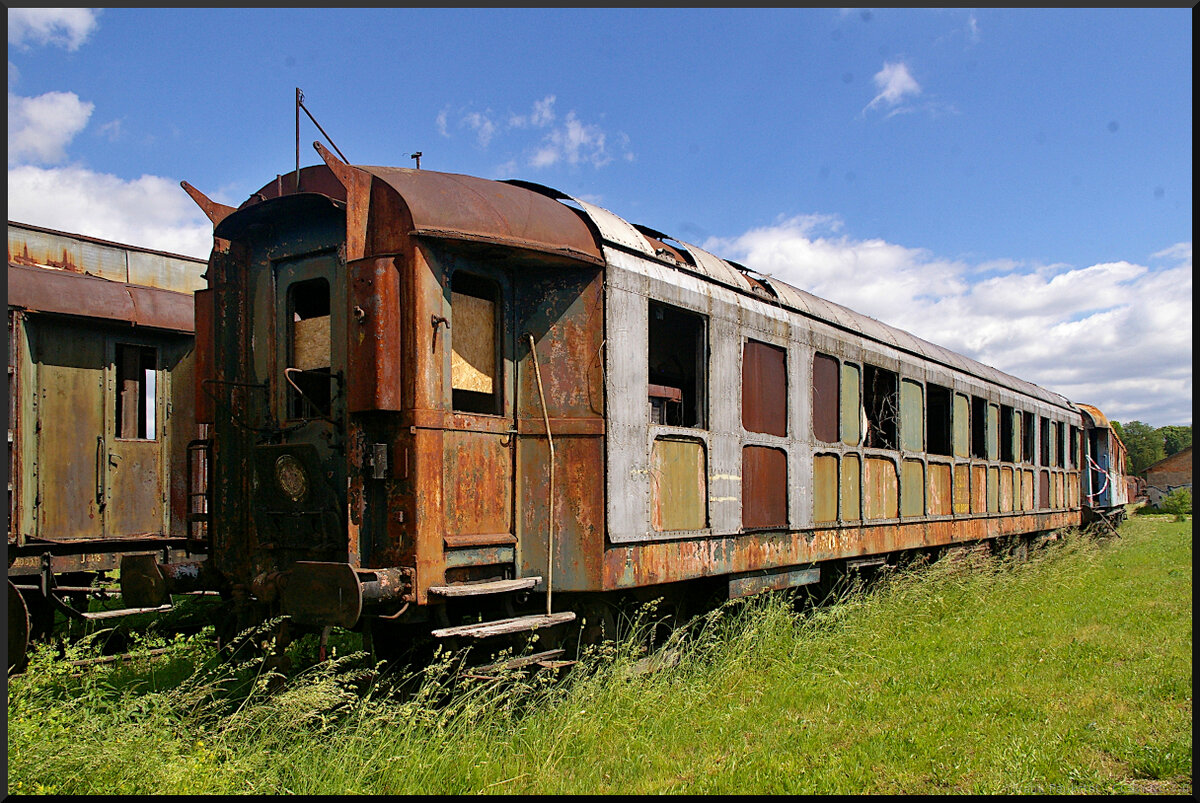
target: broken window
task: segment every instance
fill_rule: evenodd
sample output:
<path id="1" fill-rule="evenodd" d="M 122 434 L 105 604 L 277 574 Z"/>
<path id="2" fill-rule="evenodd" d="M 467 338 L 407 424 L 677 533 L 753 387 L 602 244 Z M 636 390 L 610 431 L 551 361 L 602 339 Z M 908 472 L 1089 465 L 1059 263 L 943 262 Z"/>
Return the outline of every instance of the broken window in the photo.
<path id="1" fill-rule="evenodd" d="M 502 413 L 502 394 L 500 390 L 499 357 L 500 296 L 498 287 L 493 282 L 462 272 L 455 272 L 451 285 L 451 373 L 452 407 L 455 411 L 494 415 Z"/>
<path id="2" fill-rule="evenodd" d="M 787 436 L 787 413 L 786 350 L 772 345 L 753 340 L 747 340 L 744 345 L 742 371 L 742 424 L 747 431 L 780 436 Z"/>
<path id="3" fill-rule="evenodd" d="M 999 418 L 1000 428 L 1000 460 L 1006 462 L 1015 462 L 1015 450 L 1016 436 L 1014 428 L 1017 424 L 1012 406 L 1001 405 Z"/>
<path id="4" fill-rule="evenodd" d="M 889 449 L 898 449 L 898 428 L 899 408 L 898 375 L 894 372 L 871 365 L 865 365 L 863 404 L 867 422 L 865 444 L 868 448 Z"/>
<path id="5" fill-rule="evenodd" d="M 1079 453 L 1080 441 L 1080 429 L 1074 426 L 1070 426 L 1070 467 L 1075 468 L 1079 468 L 1081 464 Z"/>
<path id="6" fill-rule="evenodd" d="M 1040 417 L 1040 456 L 1039 465 L 1045 466 L 1049 466 L 1051 462 L 1051 449 L 1050 422 L 1048 418 L 1044 417 Z"/>
<path id="7" fill-rule="evenodd" d="M 986 399 L 976 396 L 971 396 L 971 457 L 981 459 L 987 459 L 986 421 L 987 405 Z"/>
<path id="8" fill-rule="evenodd" d="M 1035 444 L 1036 435 L 1034 414 L 1030 412 L 1023 412 L 1022 435 L 1022 461 L 1026 463 L 1033 463 L 1036 449 Z"/>
<path id="9" fill-rule="evenodd" d="M 928 453 L 947 456 L 952 455 L 951 421 L 952 393 L 949 388 L 929 383 L 926 389 L 927 394 L 926 405 L 926 448 Z"/>
<path id="10" fill-rule="evenodd" d="M 1065 425 L 1061 422 L 1054 422 L 1055 464 L 1058 467 L 1065 467 Z"/>
<path id="11" fill-rule="evenodd" d="M 288 366 L 285 370 L 287 385 L 287 409 L 289 418 L 307 418 L 328 416 L 331 410 L 332 390 L 331 364 L 332 358 L 330 287 L 326 278 L 317 278 L 292 284 L 288 290 Z"/>
<path id="12" fill-rule="evenodd" d="M 115 411 L 116 423 L 116 437 L 123 439 L 156 439 L 156 405 L 157 353 L 153 347 L 117 344 L 116 353 L 117 394 Z"/>
<path id="13" fill-rule="evenodd" d="M 707 359 L 705 320 L 704 316 L 652 301 L 649 304 L 649 322 L 648 343 L 649 385 L 678 391 L 679 402 L 665 405 L 665 423 L 674 426 L 704 428 L 705 422 L 707 381 L 706 377 Z"/>
<path id="14" fill-rule="evenodd" d="M 836 358 L 823 354 L 815 353 L 812 372 L 812 415 L 813 435 L 817 440 L 827 443 L 835 443 L 838 439 L 839 381 L 839 367 Z"/>

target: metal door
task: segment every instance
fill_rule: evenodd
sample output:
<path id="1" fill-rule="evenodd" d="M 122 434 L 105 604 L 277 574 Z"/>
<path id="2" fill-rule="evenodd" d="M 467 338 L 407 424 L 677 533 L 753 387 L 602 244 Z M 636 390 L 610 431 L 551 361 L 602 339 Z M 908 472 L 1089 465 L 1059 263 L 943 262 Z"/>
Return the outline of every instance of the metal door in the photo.
<path id="1" fill-rule="evenodd" d="M 108 338 L 105 425 L 107 453 L 102 465 L 105 492 L 104 531 L 107 537 L 167 533 L 166 417 L 170 395 L 170 374 L 163 370 L 164 354 L 160 344 L 141 338 L 115 336 Z"/>

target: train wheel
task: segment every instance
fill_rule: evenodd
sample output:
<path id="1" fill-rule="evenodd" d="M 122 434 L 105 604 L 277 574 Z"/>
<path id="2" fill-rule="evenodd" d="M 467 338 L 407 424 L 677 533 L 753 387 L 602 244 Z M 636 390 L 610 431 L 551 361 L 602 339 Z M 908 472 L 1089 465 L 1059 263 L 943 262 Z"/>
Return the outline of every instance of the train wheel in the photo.
<path id="1" fill-rule="evenodd" d="M 28 609 L 22 596 L 13 583 L 8 581 L 8 652 L 9 672 L 22 672 L 27 664 L 30 632 L 31 627 Z"/>

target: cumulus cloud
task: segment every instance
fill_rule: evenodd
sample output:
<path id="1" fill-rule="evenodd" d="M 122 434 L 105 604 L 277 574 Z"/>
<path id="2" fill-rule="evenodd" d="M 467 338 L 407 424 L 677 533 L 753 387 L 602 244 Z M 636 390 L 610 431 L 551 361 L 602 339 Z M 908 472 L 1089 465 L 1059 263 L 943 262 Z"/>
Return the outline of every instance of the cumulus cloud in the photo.
<path id="1" fill-rule="evenodd" d="M 882 107 L 891 109 L 894 114 L 906 98 L 920 96 L 922 89 L 918 82 L 912 77 L 906 64 L 900 63 L 886 63 L 882 69 L 874 75 L 873 79 L 879 92 L 871 102 L 865 107 L 864 111 Z"/>
<path id="2" fill-rule="evenodd" d="M 86 125 L 94 109 L 94 104 L 83 101 L 73 92 L 51 92 L 35 97 L 22 97 L 8 92 L 8 164 L 27 162 L 54 164 L 65 160 L 67 146 Z"/>
<path id="3" fill-rule="evenodd" d="M 709 240 L 704 247 L 776 278 L 1083 403 L 1094 404 L 1116 420 L 1141 420 L 1158 425 L 1191 423 L 1191 243 L 1178 243 L 1149 257 L 1171 263 L 1159 268 L 1122 261 L 1079 267 L 1068 265 L 1034 266 L 998 261 L 984 266 L 940 258 L 928 252 L 878 240 L 858 240 L 839 234 L 840 222 L 824 215 L 790 219 L 731 238 Z"/>
<path id="4" fill-rule="evenodd" d="M 8 13 L 8 43 L 26 50 L 31 45 L 53 45 L 63 47 L 70 51 L 77 50 L 96 28 L 99 10 L 83 8 L 9 8 Z"/>
<path id="5" fill-rule="evenodd" d="M 581 120 L 574 110 L 570 111 L 561 120 L 555 110 L 556 96 L 549 95 L 534 103 L 529 113 L 510 113 L 502 120 L 491 109 L 482 111 L 462 109 L 457 114 L 457 127 L 473 132 L 480 147 L 486 149 L 498 137 L 517 131 L 542 131 L 541 139 L 534 145 L 526 148 L 520 158 L 505 161 L 504 168 L 520 164 L 537 169 L 563 164 L 572 166 L 589 165 L 598 168 L 609 164 L 617 155 L 628 162 L 634 159 L 628 135 L 618 132 L 615 136 L 615 148 L 607 132 L 598 125 Z M 435 120 L 439 134 L 451 137 L 451 110 L 447 108 L 440 111 Z"/>
<path id="6" fill-rule="evenodd" d="M 84 235 L 202 258 L 207 257 L 212 245 L 212 226 L 175 180 L 146 174 L 132 181 L 74 166 L 47 168 L 25 164 L 8 171 L 8 217 L 13 220 Z"/>

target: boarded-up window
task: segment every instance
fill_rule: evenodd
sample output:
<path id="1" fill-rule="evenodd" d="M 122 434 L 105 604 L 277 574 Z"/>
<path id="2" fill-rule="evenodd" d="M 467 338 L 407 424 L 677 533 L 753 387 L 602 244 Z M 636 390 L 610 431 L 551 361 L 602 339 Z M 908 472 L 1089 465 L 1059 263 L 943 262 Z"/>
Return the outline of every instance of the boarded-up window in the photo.
<path id="1" fill-rule="evenodd" d="M 759 446 L 744 446 L 742 450 L 742 524 L 744 528 L 786 527 L 788 523 L 787 480 L 787 454 L 781 449 Z"/>
<path id="2" fill-rule="evenodd" d="M 787 436 L 787 407 L 786 350 L 772 345 L 753 340 L 746 340 L 743 351 L 742 402 L 742 425 L 747 431 L 781 436 Z"/>
<path id="3" fill-rule="evenodd" d="M 951 515 L 952 509 L 951 503 L 952 497 L 952 470 L 951 465 L 931 462 L 928 466 L 928 493 L 927 502 L 929 516 Z"/>
<path id="4" fill-rule="evenodd" d="M 123 439 L 156 439 L 157 359 L 156 348 L 122 344 L 117 344 L 115 353 L 117 390 L 115 410 L 116 436 Z"/>
<path id="5" fill-rule="evenodd" d="M 456 272 L 452 281 L 451 304 L 452 318 L 450 331 L 452 406 L 455 411 L 498 415 L 502 410 L 498 365 L 499 353 L 500 296 L 498 287 L 494 283 L 466 273 Z"/>
<path id="6" fill-rule="evenodd" d="M 814 437 L 821 442 L 833 443 L 838 440 L 839 381 L 839 372 L 838 361 L 833 357 L 818 353 L 814 357 L 812 373 L 812 420 Z"/>
<path id="7" fill-rule="evenodd" d="M 999 512 L 1000 487 L 999 472 L 998 468 L 994 467 L 988 467 L 986 480 L 987 484 L 987 510 L 990 514 Z"/>
<path id="8" fill-rule="evenodd" d="M 833 455 L 815 455 L 814 459 L 813 472 L 813 523 L 827 523 L 836 521 L 837 517 L 839 484 L 838 477 L 838 458 Z"/>
<path id="9" fill-rule="evenodd" d="M 923 389 L 919 382 L 905 379 L 900 384 L 900 402 L 901 410 L 900 414 L 901 446 L 902 450 L 918 452 L 924 450 L 924 409 Z"/>
<path id="10" fill-rule="evenodd" d="M 909 459 L 902 462 L 901 491 L 900 499 L 902 516 L 924 516 L 925 493 L 924 464 L 919 460 L 913 460 Z"/>
<path id="11" fill-rule="evenodd" d="M 949 388 L 929 383 L 926 387 L 927 395 L 926 414 L 926 451 L 931 454 L 948 456 L 953 455 L 951 429 L 952 392 Z"/>
<path id="12" fill-rule="evenodd" d="M 842 443 L 853 446 L 858 445 L 861 439 L 860 374 L 859 366 L 843 362 L 841 373 L 841 401 L 840 410 Z"/>
<path id="13" fill-rule="evenodd" d="M 864 371 L 863 403 L 867 424 L 864 440 L 867 447 L 882 449 L 898 449 L 899 394 L 898 387 L 898 375 L 894 372 L 876 366 L 866 365 Z"/>
<path id="14" fill-rule="evenodd" d="M 970 403 L 968 397 L 963 394 L 955 394 L 954 399 L 953 424 L 953 451 L 955 457 L 965 458 L 970 456 Z"/>
<path id="15" fill-rule="evenodd" d="M 971 470 L 971 514 L 979 514 L 987 512 L 986 502 L 987 498 L 986 467 L 982 465 L 972 465 Z"/>
<path id="16" fill-rule="evenodd" d="M 970 481 L 969 466 L 963 464 L 954 466 L 953 510 L 956 515 L 967 514 L 970 510 Z"/>
<path id="17" fill-rule="evenodd" d="M 845 521 L 857 521 L 861 519 L 861 462 L 859 456 L 855 454 L 847 454 L 842 457 L 841 476 L 841 518 Z"/>
<path id="18" fill-rule="evenodd" d="M 1031 511 L 1035 509 L 1035 491 L 1034 489 L 1035 479 L 1033 470 L 1024 470 L 1022 473 L 1022 510 Z"/>
<path id="19" fill-rule="evenodd" d="M 651 516 L 653 528 L 658 531 L 674 531 L 705 529 L 707 518 L 706 460 L 703 442 L 671 438 L 661 438 L 654 441 L 651 458 Z"/>
<path id="20" fill-rule="evenodd" d="M 989 460 L 999 460 L 999 406 L 990 403 L 987 408 L 986 417 L 986 458 Z"/>
<path id="21" fill-rule="evenodd" d="M 864 495 L 864 511 L 866 519 L 896 518 L 899 514 L 898 499 L 898 480 L 896 467 L 893 461 L 883 458 L 867 458 L 865 462 Z"/>
<path id="22" fill-rule="evenodd" d="M 1050 475 L 1048 471 L 1043 470 L 1038 472 L 1038 505 L 1039 509 L 1048 509 L 1050 506 Z"/>
<path id="23" fill-rule="evenodd" d="M 1005 513 L 1014 511 L 1014 478 L 1013 469 L 1009 467 L 1002 467 L 1000 470 L 1000 512 Z"/>
<path id="24" fill-rule="evenodd" d="M 330 290 L 328 281 L 324 277 L 293 283 L 288 289 L 289 350 L 286 377 L 288 415 L 292 418 L 305 418 L 327 416 L 331 410 L 333 380 L 331 375 L 332 355 Z"/>

